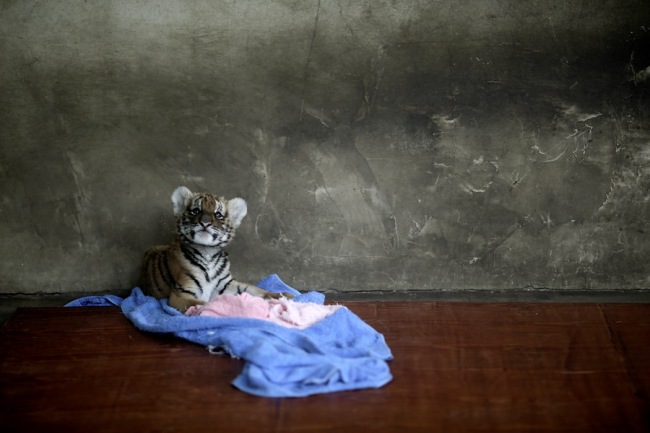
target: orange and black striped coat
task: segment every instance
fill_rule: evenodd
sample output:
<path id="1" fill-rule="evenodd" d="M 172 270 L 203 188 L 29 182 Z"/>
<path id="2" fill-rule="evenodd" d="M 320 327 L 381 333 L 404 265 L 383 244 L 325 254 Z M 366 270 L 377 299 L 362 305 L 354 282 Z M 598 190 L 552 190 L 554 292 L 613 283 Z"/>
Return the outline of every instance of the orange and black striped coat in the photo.
<path id="1" fill-rule="evenodd" d="M 177 221 L 177 236 L 170 245 L 158 246 L 149 249 L 144 256 L 141 279 L 142 288 L 144 293 L 159 299 L 168 298 L 169 305 L 183 312 L 191 306 L 205 303 L 224 293 L 233 294 L 247 293 L 266 298 L 291 297 L 290 294 L 271 293 L 252 285 L 235 280 L 230 273 L 230 265 L 227 254 L 224 249 L 234 237 L 235 231 L 247 213 L 247 204 L 241 197 L 227 200 L 209 193 L 193 193 L 187 188 L 180 185 L 172 194 L 172 202 Z"/>

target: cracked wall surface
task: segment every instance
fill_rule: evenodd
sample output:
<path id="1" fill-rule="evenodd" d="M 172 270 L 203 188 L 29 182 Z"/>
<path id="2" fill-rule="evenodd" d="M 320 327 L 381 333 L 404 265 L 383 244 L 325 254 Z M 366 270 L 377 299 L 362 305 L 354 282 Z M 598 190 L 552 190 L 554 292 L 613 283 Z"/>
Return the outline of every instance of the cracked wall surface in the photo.
<path id="1" fill-rule="evenodd" d="M 298 289 L 379 291 L 543 288 L 566 289 L 629 289 L 650 287 L 648 219 L 650 200 L 650 4 L 646 0 L 552 1 L 290 1 L 104 1 L 6 1 L 0 4 L 0 216 L 0 293 L 90 292 L 124 290 L 136 285 L 142 253 L 150 246 L 169 241 L 174 228 L 169 196 L 176 185 L 247 199 L 249 212 L 229 250 L 235 277 L 252 282 L 274 272 Z"/>

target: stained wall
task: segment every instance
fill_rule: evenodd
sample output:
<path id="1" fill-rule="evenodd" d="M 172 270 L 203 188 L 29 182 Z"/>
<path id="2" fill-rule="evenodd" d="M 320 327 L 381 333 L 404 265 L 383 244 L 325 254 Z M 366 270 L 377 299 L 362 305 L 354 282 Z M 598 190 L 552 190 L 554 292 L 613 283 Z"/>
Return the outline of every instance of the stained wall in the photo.
<path id="1" fill-rule="evenodd" d="M 474 0 L 462 1 L 276 0 L 256 1 L 5 1 L 0 4 L 0 293 L 114 292 L 135 286 L 142 252 L 151 245 L 167 242 L 173 233 L 170 194 L 177 185 L 246 199 L 250 211 L 229 251 L 235 276 L 251 282 L 274 272 L 298 289 L 387 291 L 544 288 L 563 289 L 629 289 L 650 287 L 648 216 L 650 197 L 650 3 L 644 0 L 536 1 Z"/>

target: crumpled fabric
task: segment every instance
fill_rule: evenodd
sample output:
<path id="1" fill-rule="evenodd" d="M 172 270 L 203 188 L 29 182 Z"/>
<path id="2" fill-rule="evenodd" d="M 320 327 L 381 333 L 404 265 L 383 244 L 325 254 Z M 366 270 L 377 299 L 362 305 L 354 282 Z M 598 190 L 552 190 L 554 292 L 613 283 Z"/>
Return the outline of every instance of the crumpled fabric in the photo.
<path id="1" fill-rule="evenodd" d="M 392 358 L 392 354 L 382 335 L 367 324 L 347 308 L 343 306 L 316 323 L 304 329 L 286 327 L 264 320 L 236 317 L 216 317 L 187 316 L 168 306 L 166 300 L 160 300 L 144 295 L 137 286 L 119 305 L 126 316 L 138 328 L 146 332 L 167 333 L 207 347 L 213 351 L 225 353 L 245 361 L 244 370 L 231 382 L 235 387 L 251 394 L 264 397 L 298 397 L 339 391 L 382 387 L 392 379 L 388 363 Z M 287 285 L 276 275 L 270 275 L 256 284 L 267 291 L 295 293 L 294 302 L 312 302 L 323 304 L 324 296 L 316 291 L 301 294 Z M 115 299 L 111 298 L 107 305 L 115 305 Z M 73 301 L 70 306 L 84 303 Z"/>
<path id="2" fill-rule="evenodd" d="M 224 294 L 205 304 L 191 307 L 184 313 L 188 316 L 221 317 L 233 317 L 252 318 L 269 321 L 282 326 L 304 329 L 322 320 L 337 310 L 341 305 L 324 305 L 312 302 L 298 302 L 284 297 L 277 299 L 265 299 L 245 293 L 238 295 Z"/>

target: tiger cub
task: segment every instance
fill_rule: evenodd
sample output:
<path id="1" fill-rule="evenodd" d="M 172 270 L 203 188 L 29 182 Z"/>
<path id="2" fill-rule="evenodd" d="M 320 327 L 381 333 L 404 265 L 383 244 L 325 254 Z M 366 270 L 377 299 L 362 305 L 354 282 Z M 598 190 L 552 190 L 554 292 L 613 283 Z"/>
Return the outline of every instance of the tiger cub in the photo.
<path id="1" fill-rule="evenodd" d="M 241 198 L 234 198 L 227 201 L 210 193 L 195 193 L 183 186 L 176 188 L 171 197 L 174 213 L 176 217 L 177 236 L 170 245 L 152 247 L 145 253 L 142 270 L 141 282 L 144 293 L 159 299 L 168 298 L 168 304 L 183 313 L 191 306 L 205 303 L 224 293 L 233 294 L 247 293 L 265 298 L 293 297 L 288 293 L 271 293 L 252 285 L 237 281 L 231 276 L 228 256 L 224 249 L 234 237 L 235 231 L 247 213 L 247 203 Z"/>

